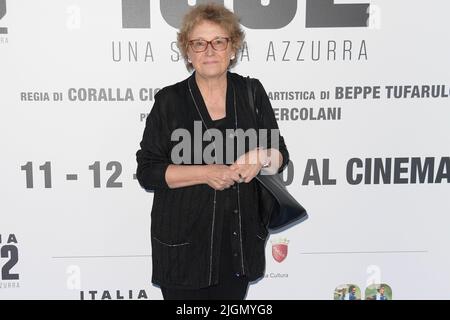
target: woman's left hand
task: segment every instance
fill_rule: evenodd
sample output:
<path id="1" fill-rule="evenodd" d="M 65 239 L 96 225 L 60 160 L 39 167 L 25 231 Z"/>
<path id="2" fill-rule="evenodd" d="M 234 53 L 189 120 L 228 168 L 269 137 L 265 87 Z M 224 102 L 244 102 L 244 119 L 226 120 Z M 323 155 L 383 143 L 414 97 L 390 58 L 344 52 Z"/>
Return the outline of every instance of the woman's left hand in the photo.
<path id="1" fill-rule="evenodd" d="M 268 159 L 266 152 L 261 152 L 264 150 L 258 149 L 254 149 L 239 157 L 236 162 L 232 164 L 230 168 L 239 174 L 241 178 L 241 182 L 249 183 L 260 171 L 262 169 L 263 165 Z"/>

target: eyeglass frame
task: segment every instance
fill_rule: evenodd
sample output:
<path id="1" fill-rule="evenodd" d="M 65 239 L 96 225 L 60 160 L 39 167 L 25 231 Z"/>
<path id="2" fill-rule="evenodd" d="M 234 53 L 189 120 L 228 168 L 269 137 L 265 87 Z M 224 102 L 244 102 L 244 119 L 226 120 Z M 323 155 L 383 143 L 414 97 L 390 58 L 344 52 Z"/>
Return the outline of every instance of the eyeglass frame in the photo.
<path id="1" fill-rule="evenodd" d="M 228 46 L 229 42 L 233 39 L 230 37 L 217 37 L 213 39 L 209 41 L 208 41 L 204 39 L 193 39 L 188 41 L 188 44 L 195 53 L 199 53 L 204 52 L 207 50 L 209 45 L 211 45 L 212 49 L 219 52 L 224 51 L 228 48 Z M 216 41 L 218 39 L 227 39 L 226 46 L 223 50 L 217 50 L 212 43 L 215 39 Z M 205 49 L 201 51 L 195 51 L 192 46 L 192 45 L 194 41 L 204 41 L 207 43 Z"/>

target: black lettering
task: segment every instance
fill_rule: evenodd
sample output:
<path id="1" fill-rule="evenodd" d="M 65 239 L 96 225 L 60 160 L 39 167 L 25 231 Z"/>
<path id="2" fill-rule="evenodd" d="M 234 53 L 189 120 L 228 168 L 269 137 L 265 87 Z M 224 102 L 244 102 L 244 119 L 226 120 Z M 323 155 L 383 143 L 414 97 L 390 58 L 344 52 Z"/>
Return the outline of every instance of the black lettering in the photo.
<path id="1" fill-rule="evenodd" d="M 122 0 L 122 28 L 150 28 L 150 0 Z"/>
<path id="2" fill-rule="evenodd" d="M 269 43 L 268 53 L 267 54 L 266 61 L 269 61 L 269 57 L 272 57 L 274 62 L 276 60 L 275 55 L 273 43 L 271 40 Z"/>
<path id="3" fill-rule="evenodd" d="M 272 0 L 268 2 L 268 4 L 264 5 L 259 1 L 249 1 L 235 0 L 233 3 L 233 9 L 240 16 L 241 24 L 247 28 L 256 29 L 279 29 L 288 25 L 294 18 L 297 12 L 297 0 L 277 0 L 279 1 Z"/>
<path id="4" fill-rule="evenodd" d="M 283 56 L 282 61 L 290 61 L 290 59 L 286 59 L 286 55 L 288 51 L 290 45 L 290 41 L 284 41 L 282 42 L 287 44 L 286 45 L 285 51 Z"/>
<path id="5" fill-rule="evenodd" d="M 380 177 L 381 177 L 384 184 L 390 184 L 391 182 L 391 170 L 392 158 L 387 158 L 384 165 L 383 160 L 382 158 L 375 158 L 374 165 L 374 184 L 379 184 L 380 182 Z"/>
<path id="6" fill-rule="evenodd" d="M 318 167 L 317 162 L 315 159 L 308 159 L 303 180 L 302 185 L 309 185 L 309 182 L 312 181 L 314 185 L 321 185 L 320 176 Z"/>
<path id="7" fill-rule="evenodd" d="M 365 161 L 365 166 L 364 183 L 367 184 L 371 184 L 371 177 L 372 163 L 372 159 L 368 158 L 366 158 Z"/>
<path id="8" fill-rule="evenodd" d="M 305 44 L 305 41 L 298 41 L 296 42 L 300 43 L 300 47 L 297 58 L 297 61 L 304 61 L 304 58 L 300 58 L 301 55 Z"/>
<path id="9" fill-rule="evenodd" d="M 10 234 L 7 241 L 8 244 L 13 243 L 17 244 L 18 242 L 16 238 L 15 234 Z"/>
<path id="10" fill-rule="evenodd" d="M 323 28 L 325 27 L 330 28 L 347 27 L 367 27 L 369 16 L 369 10 L 370 4 L 334 4 L 334 0 L 306 0 L 306 28 Z"/>
<path id="11" fill-rule="evenodd" d="M 449 184 L 450 182 L 450 157 L 446 157 L 442 158 L 439 166 L 438 171 L 436 175 L 436 183 L 441 183 L 443 179 L 446 179 Z"/>
<path id="12" fill-rule="evenodd" d="M 329 165 L 330 159 L 323 159 L 323 168 L 322 172 L 323 178 L 323 185 L 336 185 L 336 179 L 330 179 L 329 176 Z"/>
<path id="13" fill-rule="evenodd" d="M 177 47 L 177 42 L 173 41 L 171 43 L 171 50 L 174 54 L 171 55 L 171 61 L 174 62 L 178 62 L 180 59 L 180 54 Z"/>
<path id="14" fill-rule="evenodd" d="M 355 178 L 353 178 L 353 171 L 354 167 L 358 168 L 362 168 L 363 166 L 363 162 L 361 159 L 357 158 L 353 158 L 348 161 L 347 166 L 346 175 L 348 183 L 352 185 L 356 185 L 361 183 L 363 178 L 363 174 L 356 174 Z"/>
<path id="15" fill-rule="evenodd" d="M 410 183 L 417 183 L 417 175 L 419 178 L 419 183 L 424 183 L 426 178 L 428 183 L 433 183 L 434 181 L 434 166 L 435 158 L 430 157 L 426 157 L 423 166 L 421 158 L 412 158 L 411 161 L 411 176 Z"/>
<path id="16" fill-rule="evenodd" d="M 408 168 L 404 167 L 402 167 L 402 164 L 407 164 L 409 159 L 407 158 L 395 158 L 394 163 L 394 184 L 407 184 L 408 182 L 408 178 L 402 178 L 401 175 L 402 173 L 406 173 L 408 172 Z"/>

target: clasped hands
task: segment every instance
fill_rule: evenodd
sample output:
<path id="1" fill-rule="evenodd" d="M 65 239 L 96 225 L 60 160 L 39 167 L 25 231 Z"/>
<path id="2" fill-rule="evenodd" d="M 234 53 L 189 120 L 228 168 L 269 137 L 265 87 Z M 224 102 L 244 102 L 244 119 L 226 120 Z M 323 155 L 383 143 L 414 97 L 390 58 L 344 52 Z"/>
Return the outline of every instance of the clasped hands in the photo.
<path id="1" fill-rule="evenodd" d="M 211 164 L 207 166 L 206 177 L 206 183 L 216 190 L 223 190 L 228 188 L 237 183 L 241 183 L 243 182 L 248 183 L 260 172 L 263 167 L 269 163 L 270 159 L 270 150 L 256 148 L 239 157 L 232 165 Z"/>

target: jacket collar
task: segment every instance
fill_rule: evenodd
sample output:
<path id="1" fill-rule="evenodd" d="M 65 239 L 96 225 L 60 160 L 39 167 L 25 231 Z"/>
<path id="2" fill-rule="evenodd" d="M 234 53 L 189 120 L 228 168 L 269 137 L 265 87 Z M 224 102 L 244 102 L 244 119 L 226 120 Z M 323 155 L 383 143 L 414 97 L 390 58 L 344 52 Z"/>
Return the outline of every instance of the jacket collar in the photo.
<path id="1" fill-rule="evenodd" d="M 195 78 L 195 70 L 192 75 L 187 79 L 189 83 L 192 90 L 193 96 L 198 107 L 200 112 L 201 116 L 205 122 L 208 128 L 213 128 L 214 124 L 212 119 L 209 113 Z M 234 107 L 233 86 L 233 82 L 231 78 L 230 72 L 228 70 L 227 75 L 226 103 L 226 118 L 234 123 Z M 194 102 L 191 102 L 194 108 L 194 112 L 197 113 L 197 111 Z"/>

